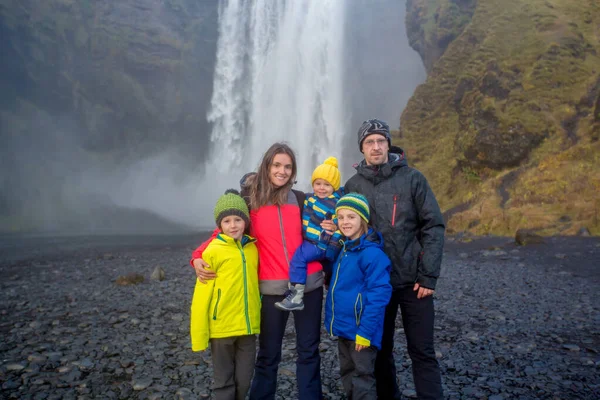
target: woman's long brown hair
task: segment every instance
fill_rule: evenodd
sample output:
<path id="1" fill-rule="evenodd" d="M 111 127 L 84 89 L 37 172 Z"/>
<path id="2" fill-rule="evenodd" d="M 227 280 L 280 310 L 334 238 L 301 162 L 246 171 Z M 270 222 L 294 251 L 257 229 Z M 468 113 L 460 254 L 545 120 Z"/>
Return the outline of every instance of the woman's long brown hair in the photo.
<path id="1" fill-rule="evenodd" d="M 296 177 L 297 171 L 296 157 L 293 151 L 287 144 L 281 143 L 274 143 L 264 154 L 258 169 L 257 174 L 249 186 L 249 197 L 251 209 L 256 209 L 270 203 L 280 205 L 287 203 L 287 198 L 290 190 L 294 183 Z M 292 164 L 292 172 L 289 180 L 287 184 L 281 187 L 277 187 L 272 184 L 269 176 L 270 168 L 273 162 L 274 157 L 279 154 L 286 154 L 291 158 Z"/>

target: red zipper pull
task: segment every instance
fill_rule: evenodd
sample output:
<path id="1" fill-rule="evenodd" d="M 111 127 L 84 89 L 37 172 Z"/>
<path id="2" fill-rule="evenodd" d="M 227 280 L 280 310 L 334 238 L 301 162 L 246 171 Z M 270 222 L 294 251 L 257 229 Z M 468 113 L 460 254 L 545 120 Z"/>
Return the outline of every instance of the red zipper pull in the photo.
<path id="1" fill-rule="evenodd" d="M 395 225 L 395 220 L 397 205 L 397 195 L 396 193 L 393 197 L 393 204 L 392 219 L 392 223 L 391 221 L 392 227 Z"/>

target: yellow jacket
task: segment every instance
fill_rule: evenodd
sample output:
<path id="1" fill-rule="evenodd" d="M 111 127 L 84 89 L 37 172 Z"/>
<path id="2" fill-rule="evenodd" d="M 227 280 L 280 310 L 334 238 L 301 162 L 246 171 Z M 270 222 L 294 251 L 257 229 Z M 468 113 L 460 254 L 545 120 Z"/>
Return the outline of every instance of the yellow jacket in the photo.
<path id="1" fill-rule="evenodd" d="M 204 284 L 197 280 L 192 302 L 190 324 L 192 351 L 201 351 L 207 348 L 210 338 L 220 338 L 260 333 L 260 315 L 261 301 L 258 280 L 258 253 L 254 239 L 246 235 L 239 241 L 221 233 L 211 242 L 203 252 L 202 257 L 217 274 L 217 278 Z"/>

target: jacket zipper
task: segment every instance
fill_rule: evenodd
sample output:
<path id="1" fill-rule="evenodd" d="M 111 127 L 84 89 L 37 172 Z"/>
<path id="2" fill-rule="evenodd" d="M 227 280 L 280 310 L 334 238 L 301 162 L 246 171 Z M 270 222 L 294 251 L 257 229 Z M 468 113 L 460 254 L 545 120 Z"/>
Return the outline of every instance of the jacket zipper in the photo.
<path id="1" fill-rule="evenodd" d="M 397 199 L 398 195 L 396 193 L 393 197 L 393 204 L 392 219 L 392 223 L 391 221 L 392 227 L 395 225 L 395 220 L 397 205 Z"/>
<path id="2" fill-rule="evenodd" d="M 248 334 L 251 334 L 251 329 L 249 317 L 248 304 L 248 294 L 247 271 L 247 267 L 246 262 L 245 255 L 242 248 L 236 240 L 236 244 L 239 250 L 242 257 L 243 265 L 243 269 L 244 291 L 244 296 L 245 314 Z"/>
<path id="3" fill-rule="evenodd" d="M 279 205 L 277 206 L 279 221 L 280 229 L 282 238 L 283 248 L 284 253 L 287 265 L 289 266 L 290 262 L 289 257 L 287 251 L 287 246 L 285 238 L 283 223 L 281 210 L 281 206 Z"/>
<path id="4" fill-rule="evenodd" d="M 217 301 L 214 308 L 213 315 L 213 320 L 216 320 L 217 318 L 217 314 L 218 306 L 220 301 L 221 295 L 221 290 L 219 287 L 218 292 Z"/>
<path id="5" fill-rule="evenodd" d="M 339 276 L 339 272 L 342 260 L 345 255 L 346 251 L 345 246 L 344 247 L 344 251 L 342 255 L 340 255 L 339 260 L 336 271 L 336 277 L 333 285 L 331 291 L 332 311 L 332 315 L 329 332 L 332 337 L 333 335 L 333 325 L 335 316 L 334 305 L 334 292 Z"/>

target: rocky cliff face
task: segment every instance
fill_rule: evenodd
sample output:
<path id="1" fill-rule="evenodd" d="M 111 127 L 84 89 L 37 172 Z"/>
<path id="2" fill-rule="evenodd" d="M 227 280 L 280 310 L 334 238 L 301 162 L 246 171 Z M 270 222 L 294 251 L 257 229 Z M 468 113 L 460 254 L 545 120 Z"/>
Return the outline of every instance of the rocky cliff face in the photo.
<path id="1" fill-rule="evenodd" d="M 41 2 L 32 0 L 4 0 L 0 6 L 0 23 L 2 63 L 0 67 L 0 110 L 5 121 L 3 131 L 13 131 L 33 112 L 40 110 L 52 116 L 66 117 L 72 121 L 86 149 L 102 152 L 142 147 L 146 152 L 178 139 L 198 146 L 201 132 L 206 130 L 205 111 L 210 99 L 217 33 L 217 1 L 171 0 L 130 0 L 126 1 L 90 0 L 50 0 Z"/>
<path id="2" fill-rule="evenodd" d="M 453 230 L 469 230 L 479 233 L 511 234 L 519 227 L 534 228 L 546 233 L 575 233 L 583 226 L 600 235 L 598 194 L 600 187 L 600 15 L 600 4 L 593 0 L 572 1 L 566 0 L 409 0 L 407 4 L 407 23 L 411 44 L 420 53 L 429 72 L 427 81 L 417 89 L 402 115 L 398 143 L 406 148 L 409 159 L 429 177 Z"/>
<path id="3" fill-rule="evenodd" d="M 171 151 L 183 165 L 197 166 L 205 152 L 209 131 L 205 116 L 211 97 L 218 28 L 218 0 L 177 0 L 1 0 L 0 8 L 0 131 L 0 230 L 16 231 L 65 229 L 75 231 L 96 226 L 107 226 L 106 219 L 129 228 L 135 226 L 115 212 L 103 212 L 113 206 L 107 189 L 96 187 L 103 176 L 115 176 L 111 188 L 116 190 L 129 165 L 143 158 Z M 171 168 L 168 162 L 163 162 L 161 169 Z M 92 190 L 103 195 L 90 194 Z"/>

